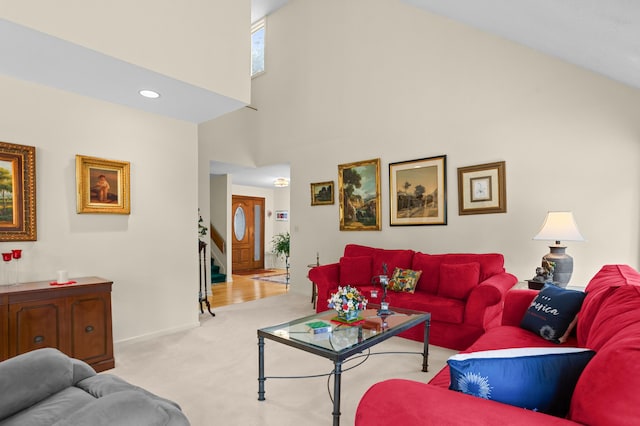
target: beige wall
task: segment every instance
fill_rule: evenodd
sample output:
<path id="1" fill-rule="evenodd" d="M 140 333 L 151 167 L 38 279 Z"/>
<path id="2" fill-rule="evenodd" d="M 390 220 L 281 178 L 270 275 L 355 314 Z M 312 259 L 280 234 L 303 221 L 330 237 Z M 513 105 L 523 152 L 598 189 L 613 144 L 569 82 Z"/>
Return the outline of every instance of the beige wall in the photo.
<path id="1" fill-rule="evenodd" d="M 196 250 L 197 228 L 197 125 L 174 120 L 0 76 L 0 141 L 36 146 L 37 206 L 38 241 L 32 242 L 0 243 L 3 252 L 13 248 L 23 248 L 24 254 L 20 267 L 22 281 L 54 280 L 56 270 L 67 269 L 71 277 L 96 275 L 114 281 L 112 298 L 114 339 L 118 341 L 192 327 L 198 324 L 197 300 L 198 270 Z M 77 154 L 131 162 L 131 215 L 76 214 L 75 154 Z"/>
<path id="2" fill-rule="evenodd" d="M 507 269 L 522 280 L 532 278 L 541 258 L 548 250 L 546 242 L 533 240 L 548 210 L 572 210 L 587 242 L 569 242 L 567 251 L 576 259 L 572 285 L 584 285 L 604 263 L 627 263 L 637 268 L 640 262 L 640 140 L 640 91 L 534 51 L 425 12 L 395 0 L 366 0 L 309 2 L 294 0 L 268 18 L 267 72 L 253 81 L 252 104 L 259 109 L 243 127 L 239 115 L 207 123 L 208 135 L 225 135 L 214 144 L 235 137 L 234 143 L 253 143 L 253 161 L 263 164 L 291 162 L 291 210 L 293 291 L 308 292 L 307 266 L 319 251 L 322 264 L 338 260 L 346 243 L 352 242 L 390 248 L 410 248 L 430 253 L 453 252 L 504 252 Z M 448 226 L 389 227 L 388 163 L 447 154 Z M 309 183 L 337 179 L 337 165 L 372 158 L 382 158 L 382 232 L 339 232 L 338 206 L 309 206 Z M 504 214 L 458 216 L 456 168 L 505 160 L 507 173 L 508 212 Z M 252 127 L 254 139 L 244 139 Z"/>
<path id="3" fill-rule="evenodd" d="M 129 1 L 123 0 L 97 1 L 75 0 L 63 0 L 52 2 L 33 0 L 0 0 L 1 17 L 9 20 L 171 77 L 247 103 L 250 98 L 250 57 L 248 53 L 250 49 L 250 0 L 192 0 L 176 2 L 170 1 L 144 0 Z"/>

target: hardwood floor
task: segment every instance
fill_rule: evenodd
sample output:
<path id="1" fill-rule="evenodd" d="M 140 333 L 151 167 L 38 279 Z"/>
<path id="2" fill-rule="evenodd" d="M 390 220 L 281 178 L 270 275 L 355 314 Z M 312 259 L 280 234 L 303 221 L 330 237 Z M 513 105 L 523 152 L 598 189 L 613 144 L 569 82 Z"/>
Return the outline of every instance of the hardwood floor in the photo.
<path id="1" fill-rule="evenodd" d="M 212 294 L 208 298 L 211 305 L 212 309 L 227 305 L 244 302 L 286 293 L 289 290 L 285 284 L 271 282 L 255 279 L 253 275 L 236 275 L 232 275 L 233 281 L 229 282 L 212 284 L 211 287 Z M 284 274 L 285 270 L 276 270 L 268 273 L 258 274 L 260 276 L 266 276 L 278 274 Z"/>

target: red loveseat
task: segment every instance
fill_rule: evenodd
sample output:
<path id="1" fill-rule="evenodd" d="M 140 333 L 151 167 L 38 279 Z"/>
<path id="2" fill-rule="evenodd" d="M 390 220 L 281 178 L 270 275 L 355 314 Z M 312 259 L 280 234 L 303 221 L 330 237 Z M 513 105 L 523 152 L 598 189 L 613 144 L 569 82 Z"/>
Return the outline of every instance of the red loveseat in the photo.
<path id="1" fill-rule="evenodd" d="M 574 335 L 562 346 L 574 346 L 593 349 L 596 353 L 581 373 L 575 386 L 566 418 L 557 417 L 449 390 L 450 373 L 447 365 L 428 384 L 415 381 L 393 379 L 374 384 L 363 396 L 357 409 L 355 425 L 370 426 L 395 424 L 410 425 L 493 425 L 499 424 L 520 425 L 571 425 L 582 424 L 594 426 L 629 425 L 640 425 L 640 301 L 640 274 L 627 265 L 606 265 L 593 277 L 586 289 L 587 294 L 579 313 Z M 489 330 L 464 352 L 468 353 L 493 349 L 558 346 L 519 326 L 524 314 L 538 292 L 531 290 L 510 290 L 506 298 L 502 326 Z M 522 377 L 514 377 L 515 382 Z"/>
<path id="2" fill-rule="evenodd" d="M 383 264 L 387 265 L 387 275 L 391 278 L 395 268 L 408 269 L 422 272 L 413 293 L 389 291 L 387 299 L 392 310 L 394 306 L 431 313 L 430 344 L 458 350 L 465 349 L 489 328 L 500 324 L 505 293 L 517 282 L 517 278 L 504 270 L 504 257 L 500 254 L 426 254 L 409 250 L 389 250 L 353 244 L 347 244 L 344 250 L 344 255 L 338 263 L 319 266 L 310 270 L 309 278 L 317 287 L 317 313 L 328 309 L 327 301 L 340 285 L 351 285 L 358 288 L 370 302 L 379 303 L 382 295 L 379 284 L 372 284 L 373 278 L 383 274 Z M 424 325 L 406 331 L 400 336 L 419 341 L 424 339 Z M 370 296 L 374 288 L 379 291 L 377 299 Z"/>

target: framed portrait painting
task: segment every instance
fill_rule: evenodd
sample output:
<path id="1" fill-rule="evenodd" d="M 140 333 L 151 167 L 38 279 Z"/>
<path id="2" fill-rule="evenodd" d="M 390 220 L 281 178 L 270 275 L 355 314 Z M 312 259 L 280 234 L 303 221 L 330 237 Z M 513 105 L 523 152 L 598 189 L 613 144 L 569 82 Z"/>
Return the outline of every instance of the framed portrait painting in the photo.
<path id="1" fill-rule="evenodd" d="M 390 216 L 390 226 L 415 225 L 447 225 L 446 155 L 438 156 L 389 164 Z"/>
<path id="2" fill-rule="evenodd" d="M 459 215 L 477 214 L 500 213 L 506 213 L 507 209 L 506 200 L 506 195 L 505 162 L 500 162 L 490 163 L 473 166 L 458 168 L 458 183 Z"/>
<path id="3" fill-rule="evenodd" d="M 33 241 L 37 240 L 36 223 L 36 200 L 35 147 L 2 142 L 0 142 L 0 241 Z"/>
<path id="4" fill-rule="evenodd" d="M 322 205 L 330 205 L 334 204 L 334 181 L 328 181 L 326 182 L 311 183 L 311 206 Z"/>
<path id="5" fill-rule="evenodd" d="M 77 213 L 84 213 L 130 214 L 130 166 L 129 162 L 110 160 L 80 155 L 76 155 L 77 206 Z"/>
<path id="6" fill-rule="evenodd" d="M 380 209 L 381 202 L 380 197 L 380 158 L 339 165 L 338 172 L 340 230 L 381 230 Z"/>

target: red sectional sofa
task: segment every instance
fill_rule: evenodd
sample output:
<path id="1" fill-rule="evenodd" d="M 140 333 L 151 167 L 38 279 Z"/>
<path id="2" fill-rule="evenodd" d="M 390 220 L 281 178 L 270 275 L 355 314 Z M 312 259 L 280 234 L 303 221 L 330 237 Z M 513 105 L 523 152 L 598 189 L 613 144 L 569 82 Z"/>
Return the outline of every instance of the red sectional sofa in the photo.
<path id="1" fill-rule="evenodd" d="M 640 425 L 640 320 L 640 274 L 627 265 L 605 265 L 592 279 L 586 289 L 586 297 L 578 314 L 573 336 L 562 345 L 588 348 L 596 352 L 580 375 L 571 396 L 568 414 L 561 418 L 449 390 L 450 378 L 449 366 L 444 367 L 428 384 L 409 380 L 393 379 L 374 384 L 363 396 L 357 409 L 355 425 L 370 426 L 395 424 L 408 426 L 415 425 L 570 425 L 581 424 L 594 426 L 629 425 Z M 506 298 L 502 325 L 487 331 L 464 353 L 506 348 L 512 348 L 560 346 L 520 327 L 521 320 L 537 294 L 535 290 L 510 290 Z M 521 374 L 513 378 L 514 383 L 522 382 Z"/>
<path id="2" fill-rule="evenodd" d="M 380 302 L 381 291 L 376 299 L 369 294 L 375 288 L 379 290 L 381 286 L 372 284 L 373 278 L 383 273 L 383 264 L 387 266 L 387 274 L 390 278 L 396 268 L 408 269 L 422 272 L 413 293 L 389 291 L 387 299 L 392 310 L 394 306 L 423 311 L 432 313 L 429 344 L 460 350 L 465 349 L 490 328 L 500 324 L 505 293 L 517 283 L 517 278 L 504 270 L 504 257 L 500 254 L 426 254 L 409 250 L 393 250 L 376 248 L 354 244 L 347 244 L 340 262 L 316 267 L 310 270 L 309 278 L 317 287 L 317 312 L 327 310 L 329 296 L 336 291 L 339 285 L 351 285 L 359 288 L 370 302 Z M 414 340 L 423 341 L 424 327 L 414 327 L 400 335 Z"/>

